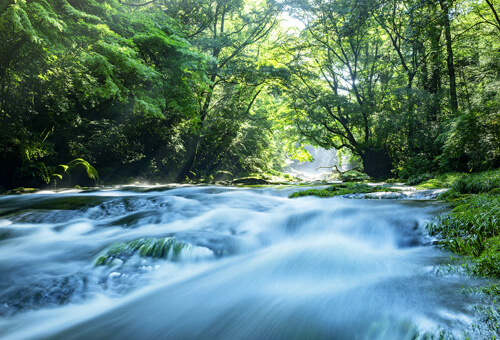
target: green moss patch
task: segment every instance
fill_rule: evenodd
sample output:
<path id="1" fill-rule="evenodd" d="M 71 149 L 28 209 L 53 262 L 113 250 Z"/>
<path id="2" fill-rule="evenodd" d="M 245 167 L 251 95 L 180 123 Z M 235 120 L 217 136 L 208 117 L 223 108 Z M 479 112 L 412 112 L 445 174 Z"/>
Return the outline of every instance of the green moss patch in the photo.
<path id="1" fill-rule="evenodd" d="M 288 196 L 291 198 L 306 196 L 329 197 L 340 196 L 350 194 L 368 193 L 381 192 L 393 192 L 400 191 L 399 189 L 395 189 L 389 188 L 385 186 L 372 186 L 362 183 L 341 183 L 335 184 L 323 189 L 312 189 L 294 192 Z"/>

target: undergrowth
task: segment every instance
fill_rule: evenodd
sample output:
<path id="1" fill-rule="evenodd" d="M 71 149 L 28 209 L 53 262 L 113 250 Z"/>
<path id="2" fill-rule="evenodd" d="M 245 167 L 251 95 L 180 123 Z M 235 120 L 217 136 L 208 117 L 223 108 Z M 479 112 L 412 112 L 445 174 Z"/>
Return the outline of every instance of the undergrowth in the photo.
<path id="1" fill-rule="evenodd" d="M 496 169 L 479 173 L 464 175 L 459 178 L 453 182 L 452 189 L 453 189 L 461 193 L 467 193 L 472 194 L 489 192 L 494 190 L 500 188 L 500 169 Z M 497 192 L 498 195 L 498 189 Z"/>
<path id="2" fill-rule="evenodd" d="M 448 188 L 461 194 L 471 194 L 484 193 L 496 190 L 498 195 L 500 192 L 500 169 L 496 169 L 477 173 L 466 173 L 450 172 L 434 176 L 430 173 L 426 173 L 412 177 L 406 181 L 406 185 L 417 185 L 417 189 L 425 189 Z"/>
<path id="3" fill-rule="evenodd" d="M 439 237 L 439 245 L 444 248 L 458 254 L 467 256 L 470 261 L 469 266 L 470 271 L 474 274 L 486 277 L 500 278 L 500 196 L 488 194 L 482 194 L 480 195 L 468 196 L 453 200 L 455 207 L 452 212 L 438 217 L 436 223 L 426 226 L 430 235 L 434 235 Z"/>

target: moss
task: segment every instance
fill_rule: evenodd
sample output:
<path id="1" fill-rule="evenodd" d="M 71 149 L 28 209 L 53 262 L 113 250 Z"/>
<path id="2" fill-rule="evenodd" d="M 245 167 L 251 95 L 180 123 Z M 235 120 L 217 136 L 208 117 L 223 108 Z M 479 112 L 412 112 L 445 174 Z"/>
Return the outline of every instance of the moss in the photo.
<path id="1" fill-rule="evenodd" d="M 28 188 L 20 187 L 4 192 L 3 193 L 3 194 L 10 195 L 17 195 L 34 193 L 38 191 L 39 191 L 39 189 L 33 188 Z"/>
<path id="2" fill-rule="evenodd" d="M 366 173 L 358 171 L 353 169 L 354 170 L 349 170 L 342 173 L 341 175 L 341 179 L 344 181 L 358 181 L 369 180 L 372 178 L 366 174 Z"/>
<path id="3" fill-rule="evenodd" d="M 188 244 L 179 241 L 171 237 L 165 237 L 161 238 L 143 238 L 126 243 L 121 243 L 113 245 L 106 253 L 98 257 L 95 262 L 95 266 L 106 265 L 113 265 L 116 259 L 126 261 L 135 254 L 145 257 L 170 259 L 173 261 L 178 261 L 182 250 L 190 250 L 192 246 Z"/>
<path id="4" fill-rule="evenodd" d="M 311 189 L 302 191 L 298 191 L 293 193 L 288 196 L 291 198 L 306 196 L 329 197 L 340 196 L 350 194 L 368 193 L 381 192 L 392 192 L 401 191 L 398 189 L 394 189 L 383 186 L 372 186 L 362 183 L 341 183 L 337 184 L 334 184 L 324 189 Z"/>

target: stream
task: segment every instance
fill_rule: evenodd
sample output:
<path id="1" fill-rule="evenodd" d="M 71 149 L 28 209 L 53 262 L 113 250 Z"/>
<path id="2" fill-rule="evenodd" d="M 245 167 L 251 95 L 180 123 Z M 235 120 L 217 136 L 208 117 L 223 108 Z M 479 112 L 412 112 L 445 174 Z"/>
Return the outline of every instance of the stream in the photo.
<path id="1" fill-rule="evenodd" d="M 91 192 L 46 192 L 17 196 L 0 196 L 0 339 L 348 339 L 438 339 L 440 335 L 460 339 L 471 333 L 475 321 L 474 306 L 483 302 L 484 296 L 464 293 L 464 288 L 479 286 L 480 280 L 440 270 L 440 265 L 450 259 L 450 254 L 439 250 L 425 232 L 425 224 L 447 209 L 433 200 L 381 200 L 308 197 L 289 199 L 288 195 L 299 188 L 244 188 L 209 186 L 152 186 L 102 189 Z"/>

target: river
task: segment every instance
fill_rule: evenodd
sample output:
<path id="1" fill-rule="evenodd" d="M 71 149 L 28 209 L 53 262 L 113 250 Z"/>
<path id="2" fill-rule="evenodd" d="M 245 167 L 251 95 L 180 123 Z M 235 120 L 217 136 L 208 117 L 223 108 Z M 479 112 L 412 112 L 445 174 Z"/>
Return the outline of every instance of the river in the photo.
<path id="1" fill-rule="evenodd" d="M 298 188 L 243 188 L 208 186 L 177 186 L 173 187 L 136 187 L 104 189 L 92 192 L 44 192 L 29 195 L 0 197 L 0 339 L 21 339 L 415 339 L 443 334 L 461 339 L 475 321 L 474 307 L 482 297 L 464 293 L 463 288 L 478 285 L 478 280 L 438 269 L 451 256 L 433 245 L 423 227 L 445 209 L 439 203 L 423 200 L 366 200 L 339 198 L 322 199 L 314 197 L 287 199 L 288 195 Z"/>

